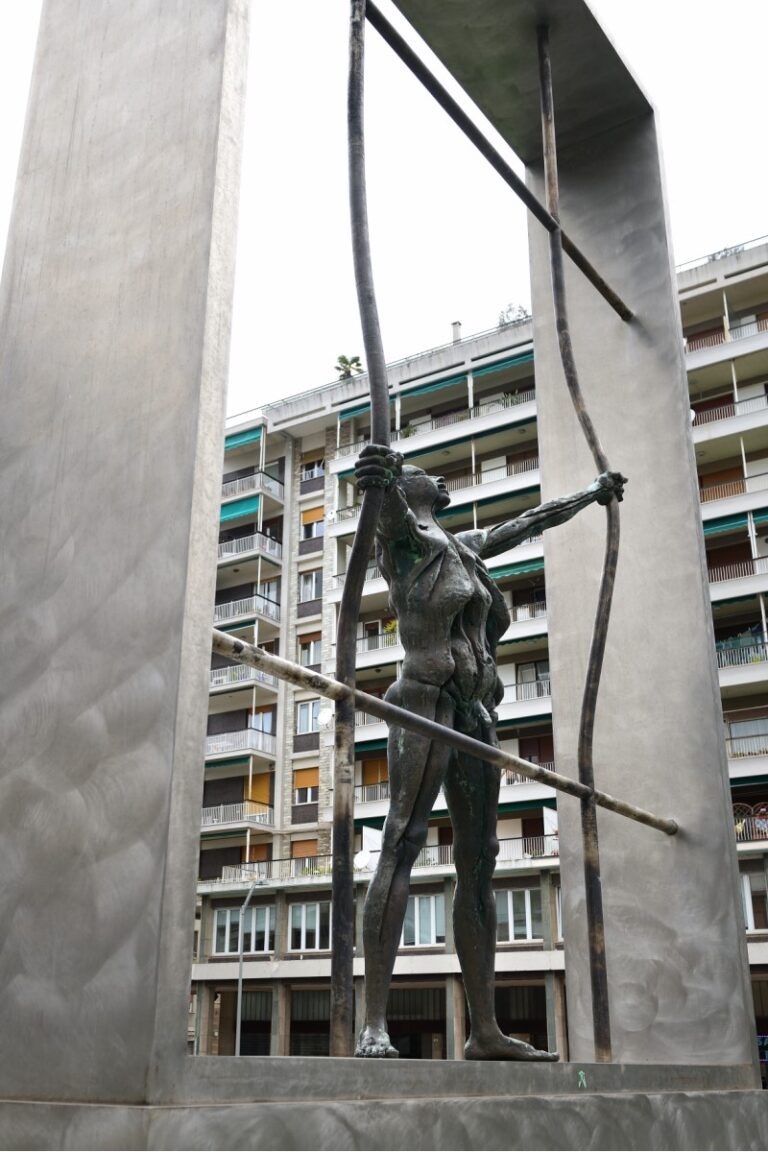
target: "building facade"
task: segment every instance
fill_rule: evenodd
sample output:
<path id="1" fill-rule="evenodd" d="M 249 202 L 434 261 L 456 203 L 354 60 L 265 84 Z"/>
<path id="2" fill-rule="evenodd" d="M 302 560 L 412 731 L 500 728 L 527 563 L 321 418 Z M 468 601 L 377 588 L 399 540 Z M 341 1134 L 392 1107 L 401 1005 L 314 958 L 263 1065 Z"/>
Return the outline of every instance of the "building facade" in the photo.
<path id="1" fill-rule="evenodd" d="M 333 730 L 329 704 L 261 673 L 216 657 L 212 661 L 189 1043 L 198 1054 L 233 1054 L 242 920 L 243 983 L 241 1053 L 319 1056 L 328 1052 Z M 758 1037 L 768 1033 L 768 616 L 768 239 L 705 257 L 678 270 L 678 283 L 725 732 Z M 332 674 L 338 605 L 359 508 L 351 467 L 371 428 L 365 376 L 353 376 L 227 422 L 214 625 L 311 668 Z M 445 478 L 453 502 L 440 517 L 450 531 L 493 525 L 540 503 L 535 370 L 531 322 L 525 319 L 427 351 L 389 366 L 392 444 L 411 462 Z M 499 1023 L 510 1033 L 568 1056 L 556 792 L 509 772 L 502 779 L 498 822 L 496 999 Z M 451 932 L 452 832 L 442 793 L 434 806 L 426 845 L 416 863 L 389 1005 L 390 1035 L 403 1057 L 461 1058 L 466 1029 L 464 994 Z M 540 536 L 489 562 L 489 569 L 510 609 L 511 623 L 499 646 L 499 673 L 505 688 L 497 725 L 501 748 L 554 768 L 543 545 Z M 385 724 L 363 713 L 357 715 L 355 812 L 357 929 L 388 801 Z M 358 686 L 381 696 L 397 676 L 403 653 L 383 580 L 372 557 L 364 588 L 357 639 Z M 355 960 L 357 1014 L 363 1003 L 362 957 Z"/>

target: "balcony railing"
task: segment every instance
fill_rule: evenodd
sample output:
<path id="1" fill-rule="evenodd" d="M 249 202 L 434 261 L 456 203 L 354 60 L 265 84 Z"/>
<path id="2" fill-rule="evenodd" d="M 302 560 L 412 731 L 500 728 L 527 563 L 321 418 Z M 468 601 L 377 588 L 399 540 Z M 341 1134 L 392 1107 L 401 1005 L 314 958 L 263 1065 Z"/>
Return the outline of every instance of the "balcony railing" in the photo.
<path id="1" fill-rule="evenodd" d="M 741 561 L 718 567 L 713 567 L 708 570 L 709 579 L 711 583 L 723 582 L 728 580 L 760 575 L 768 574 L 768 557 L 758 557 L 758 558 Z"/>
<path id="2" fill-rule="evenodd" d="M 370 803 L 388 800 L 390 797 L 390 783 L 388 779 L 374 784 L 356 786 L 354 790 L 354 797 L 355 803 Z"/>
<path id="3" fill-rule="evenodd" d="M 250 552 L 257 551 L 275 559 L 282 559 L 282 546 L 280 542 L 262 533 L 255 534 L 219 543 L 218 550 L 218 560 L 242 555 Z"/>
<path id="4" fill-rule="evenodd" d="M 362 505 L 360 504 L 355 504 L 339 508 L 335 511 L 335 518 L 337 522 L 356 518 L 359 516 Z"/>
<path id="5" fill-rule="evenodd" d="M 360 727 L 382 723 L 385 722 L 374 716 L 363 711 L 355 711 L 355 726 Z"/>
<path id="6" fill-rule="evenodd" d="M 763 410 L 768 407 L 768 395 L 761 395 L 733 402 L 729 402 L 715 408 L 705 409 L 696 413 L 693 422 L 694 427 L 724 419 L 757 411 Z"/>
<path id="7" fill-rule="evenodd" d="M 737 842 L 743 843 L 768 840 L 768 815 L 748 816 L 736 820 L 734 825 Z"/>
<path id="8" fill-rule="evenodd" d="M 733 341 L 749 337 L 768 330 L 768 319 L 764 318 L 760 318 L 745 324 L 737 325 L 730 328 L 730 339 Z"/>
<path id="9" fill-rule="evenodd" d="M 360 653 L 394 647 L 400 644 L 400 638 L 398 630 L 388 632 L 384 632 L 363 636 L 356 641 L 356 651 Z"/>
<path id="10" fill-rule="evenodd" d="M 745 477 L 743 477 L 713 485 L 702 486 L 699 490 L 700 502 L 706 502 L 761 491 L 768 489 L 768 473 L 761 473 Z"/>
<path id="11" fill-rule="evenodd" d="M 549 678 L 542 678 L 537 680 L 506 685 L 505 690 L 505 703 L 509 692 L 512 701 L 524 701 L 536 699 L 547 698 L 551 696 L 551 686 Z"/>
<path id="12" fill-rule="evenodd" d="M 499 399 L 478 404 L 472 408 L 450 413 L 411 425 L 406 425 L 399 430 L 392 430 L 392 444 L 398 444 L 414 435 L 426 433 L 470 420 L 474 420 L 495 412 L 504 411 L 528 402 L 535 400 L 535 391 L 531 389 Z M 337 458 L 358 454 L 369 441 L 362 439 L 348 445 L 339 446 L 336 451 Z"/>
<path id="13" fill-rule="evenodd" d="M 323 477 L 325 474 L 324 466 L 316 466 L 302 469 L 300 476 L 301 482 Z"/>
<path id="14" fill-rule="evenodd" d="M 280 619 L 280 604 L 260 595 L 221 603 L 215 606 L 214 613 L 214 623 L 230 620 L 239 616 L 261 614 L 278 623 Z"/>
<path id="15" fill-rule="evenodd" d="M 501 785 L 514 785 L 526 783 L 531 783 L 530 778 L 519 773 L 512 769 L 502 769 Z M 538 767 L 548 771 L 554 771 L 555 767 L 554 762 L 539 762 Z"/>
<path id="16" fill-rule="evenodd" d="M 764 662 L 768 660 L 768 645 L 762 642 L 757 642 L 746 645 L 725 646 L 717 649 L 716 655 L 718 668 L 724 668 L 741 666 Z"/>
<path id="17" fill-rule="evenodd" d="M 234 497 L 256 492 L 265 492 L 281 502 L 284 498 L 284 488 L 283 484 L 265 472 L 258 471 L 252 474 L 235 479 L 222 484 L 221 499 L 226 500 Z"/>
<path id="18" fill-rule="evenodd" d="M 768 330 L 768 319 L 762 318 L 739 325 L 734 325 L 728 332 L 724 330 L 686 338 L 686 350 L 692 352 L 705 348 L 714 347 L 749 337 Z"/>
<path id="19" fill-rule="evenodd" d="M 726 342 L 726 335 L 724 330 L 685 338 L 685 346 L 687 351 L 691 352 L 707 348 L 721 345 Z"/>
<path id="20" fill-rule="evenodd" d="M 377 566 L 371 566 L 366 570 L 364 580 L 365 583 L 373 580 L 382 578 L 382 574 L 380 570 Z M 343 586 L 346 575 L 346 571 L 332 576 L 332 587 L 337 590 Z"/>
<path id="21" fill-rule="evenodd" d="M 261 683 L 277 688 L 277 679 L 273 674 L 241 664 L 227 666 L 210 670 L 210 688 L 216 688 L 228 685 L 234 685 L 246 683 Z"/>
<path id="22" fill-rule="evenodd" d="M 768 734 L 763 735 L 756 735 L 726 738 L 726 750 L 729 758 L 738 758 L 754 756 L 768 756 Z"/>
<path id="23" fill-rule="evenodd" d="M 332 855 L 250 862 L 231 866 L 222 866 L 221 883 L 261 882 L 266 883 L 283 883 L 319 879 L 330 885 L 332 866 Z M 498 864 L 520 862 L 536 858 L 550 858 L 559 856 L 559 844 L 557 834 L 506 839 L 499 842 Z M 431 845 L 423 847 L 414 864 L 414 869 L 453 868 L 453 845 Z M 370 867 L 359 871 L 373 871 L 378 853 L 372 853 Z"/>
<path id="24" fill-rule="evenodd" d="M 525 459 L 500 467 L 483 471 L 482 469 L 451 477 L 446 482 L 447 491 L 451 492 L 496 481 L 537 470 L 539 466 L 539 456 L 532 456 Z"/>
<path id="25" fill-rule="evenodd" d="M 231 732 L 207 736 L 206 744 L 206 755 L 210 756 L 232 752 L 257 752 L 274 757 L 276 753 L 276 739 L 274 735 L 252 729 Z"/>
<path id="26" fill-rule="evenodd" d="M 274 811 L 271 806 L 252 801 L 241 802 L 202 808 L 202 827 L 206 828 L 220 824 L 229 823 L 243 823 L 265 825 L 274 825 Z"/>
<path id="27" fill-rule="evenodd" d="M 522 621 L 541 618 L 547 616 L 546 601 L 536 601 L 512 605 L 510 609 L 510 614 L 512 621 Z"/>

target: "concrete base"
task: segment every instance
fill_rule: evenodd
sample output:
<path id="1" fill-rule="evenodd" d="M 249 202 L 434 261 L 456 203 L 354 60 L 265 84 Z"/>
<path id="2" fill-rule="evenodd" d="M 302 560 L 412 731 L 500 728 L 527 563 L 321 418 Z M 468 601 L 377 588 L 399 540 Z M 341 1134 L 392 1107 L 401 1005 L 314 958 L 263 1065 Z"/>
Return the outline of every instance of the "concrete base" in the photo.
<path id="1" fill-rule="evenodd" d="M 168 1104 L 116 1105 L 21 1101 L 0 1101 L 0 1149 L 392 1149 L 758 1149 L 768 1147 L 768 1094 L 753 1088 L 752 1066 L 618 1066 L 564 1064 L 551 1066 L 408 1061 L 373 1063 L 349 1060 L 291 1058 L 191 1059 L 176 1102 Z"/>

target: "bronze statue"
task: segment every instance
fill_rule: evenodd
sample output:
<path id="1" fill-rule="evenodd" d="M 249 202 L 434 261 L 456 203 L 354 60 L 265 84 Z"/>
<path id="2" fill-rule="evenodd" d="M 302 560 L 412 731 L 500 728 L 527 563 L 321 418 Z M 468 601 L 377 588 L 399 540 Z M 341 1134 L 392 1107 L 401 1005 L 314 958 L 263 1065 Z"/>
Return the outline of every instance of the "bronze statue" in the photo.
<path id="1" fill-rule="evenodd" d="M 604 472 L 585 490 L 546 503 L 496 527 L 452 533 L 442 527 L 435 514 L 451 502 L 444 480 L 402 463 L 402 456 L 374 443 L 364 448 L 355 466 L 358 487 L 382 486 L 386 493 L 376 535 L 378 565 L 386 578 L 405 653 L 401 677 L 387 690 L 387 701 L 496 746 L 496 707 L 504 693 L 496 669 L 496 646 L 510 623 L 508 610 L 483 562 L 541 531 L 566 521 L 588 505 L 622 499 L 624 479 L 619 473 Z M 454 853 L 457 881 L 453 910 L 454 935 L 469 1007 L 470 1033 L 464 1052 L 467 1059 L 558 1060 L 558 1056 L 502 1034 L 496 1020 L 494 1002 L 496 911 L 492 880 L 498 848 L 496 833 L 500 769 L 479 760 L 462 756 L 444 745 L 391 726 L 388 743 L 390 802 L 379 862 L 366 899 L 363 928 L 366 975 L 366 1022 L 357 1042 L 356 1056 L 397 1057 L 387 1032 L 386 1004 L 408 899 L 411 868 L 426 840 L 429 817 L 439 790 L 443 786 L 454 831 Z"/>

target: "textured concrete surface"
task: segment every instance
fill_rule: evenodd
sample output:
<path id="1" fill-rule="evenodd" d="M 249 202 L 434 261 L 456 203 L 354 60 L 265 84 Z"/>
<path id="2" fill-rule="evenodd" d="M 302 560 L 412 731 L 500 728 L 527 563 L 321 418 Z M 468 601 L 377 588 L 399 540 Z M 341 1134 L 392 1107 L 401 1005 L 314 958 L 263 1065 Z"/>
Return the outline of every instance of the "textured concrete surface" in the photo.
<path id="1" fill-rule="evenodd" d="M 0 1097 L 151 1100 L 184 1062 L 212 608 L 246 37 L 245 0 L 133 0 L 84 5 L 77 0 L 45 0 L 0 300 L 0 523 L 2 542 L 0 682 L 0 925 Z"/>
<path id="2" fill-rule="evenodd" d="M 529 180 L 542 200 L 535 24 L 549 20 L 563 227 L 637 315 L 625 325 L 566 259 L 568 302 L 576 359 L 586 400 L 613 469 L 631 479 L 622 509 L 622 548 L 596 724 L 595 757 L 597 786 L 681 823 L 681 833 L 672 839 L 605 812 L 599 815 L 614 1058 L 625 1061 L 739 1063 L 755 1059 L 752 1004 L 740 903 L 723 734 L 680 329 L 655 125 L 649 105 L 582 0 L 398 0 L 398 4 L 528 165 Z M 556 760 L 560 771 L 574 776 L 578 721 L 604 545 L 604 512 L 594 508 L 544 537 Z M 539 437 L 544 500 L 579 489 L 595 472 L 563 381 L 553 321 L 547 237 L 533 220 L 530 229 Z M 559 805 L 570 1058 L 591 1059 L 591 1016 L 578 806 L 566 798 Z"/>
<path id="3" fill-rule="evenodd" d="M 502 1097 L 357 1101 L 349 1100 L 170 1107 L 46 1105 L 0 1102 L 0 1149 L 41 1149 L 82 1150 L 99 1149 L 334 1149 L 588 1149 L 603 1150 L 646 1149 L 764 1149 L 768 1144 L 768 1093 L 748 1092 L 627 1094 L 605 1095 L 584 1093 L 554 1097 Z"/>

